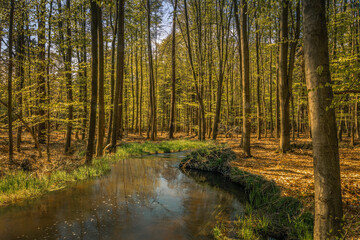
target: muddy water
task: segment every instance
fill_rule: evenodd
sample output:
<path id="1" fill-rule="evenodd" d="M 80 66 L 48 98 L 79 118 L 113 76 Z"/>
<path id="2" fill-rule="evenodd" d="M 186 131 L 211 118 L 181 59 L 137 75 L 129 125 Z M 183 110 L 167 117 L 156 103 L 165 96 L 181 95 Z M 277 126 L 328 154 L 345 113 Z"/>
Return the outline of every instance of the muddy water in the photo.
<path id="1" fill-rule="evenodd" d="M 110 174 L 104 177 L 78 184 L 71 188 L 51 193 L 39 199 L 24 203 L 20 205 L 0 209 L 0 239 L 133 239 L 209 239 L 211 230 L 217 221 L 234 219 L 237 215 L 241 215 L 243 208 L 242 202 L 245 195 L 235 186 L 218 175 L 195 172 L 183 172 L 176 167 L 185 153 L 177 153 L 152 156 L 121 161 L 114 166 Z"/>

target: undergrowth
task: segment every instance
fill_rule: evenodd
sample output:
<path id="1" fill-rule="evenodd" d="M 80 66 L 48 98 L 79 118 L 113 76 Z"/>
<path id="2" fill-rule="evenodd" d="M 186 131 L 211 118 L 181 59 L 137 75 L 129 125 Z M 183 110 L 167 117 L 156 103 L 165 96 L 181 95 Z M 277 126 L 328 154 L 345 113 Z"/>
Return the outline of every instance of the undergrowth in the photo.
<path id="1" fill-rule="evenodd" d="M 79 181 L 101 176 L 107 173 L 111 170 L 111 163 L 130 157 L 159 153 L 175 152 L 189 150 L 204 147 L 209 147 L 215 144 L 211 142 L 183 140 L 174 140 L 155 143 L 151 142 L 139 143 L 128 143 L 122 144 L 114 155 L 107 155 L 102 158 L 93 159 L 93 164 L 89 166 L 84 165 L 76 169 L 69 172 L 63 170 L 59 170 L 52 172 L 45 176 L 38 176 L 33 172 L 29 172 L 21 171 L 11 172 L 0 179 L 0 206 L 14 203 L 23 200 L 36 197 L 48 192 L 61 189 L 66 187 L 77 181 Z"/>
<path id="2" fill-rule="evenodd" d="M 207 148 L 201 148 L 191 153 L 182 161 L 181 166 L 196 169 L 210 171 L 216 171 L 221 173 L 232 181 L 241 185 L 245 188 L 248 198 L 245 208 L 244 215 L 239 217 L 238 220 L 234 221 L 231 228 L 235 229 L 236 238 L 241 239 L 263 239 L 269 236 L 279 239 L 312 239 L 313 225 L 313 218 L 312 214 L 304 211 L 300 201 L 294 198 L 282 196 L 280 188 L 273 182 L 267 180 L 261 176 L 252 174 L 231 166 L 230 162 L 235 159 L 235 154 L 230 148 L 225 145 L 220 145 Z M 220 222 L 213 230 L 213 235 L 215 239 L 228 239 L 227 232 L 234 232 Z"/>

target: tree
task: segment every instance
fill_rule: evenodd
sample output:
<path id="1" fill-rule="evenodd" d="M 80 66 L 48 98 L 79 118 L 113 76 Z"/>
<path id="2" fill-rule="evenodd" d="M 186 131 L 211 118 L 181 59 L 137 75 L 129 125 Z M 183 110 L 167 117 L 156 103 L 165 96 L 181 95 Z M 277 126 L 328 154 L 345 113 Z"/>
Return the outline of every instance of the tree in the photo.
<path id="1" fill-rule="evenodd" d="M 115 23 L 118 25 L 117 36 L 118 40 L 117 47 L 117 57 L 116 74 L 115 89 L 114 93 L 113 110 L 113 121 L 111 145 L 112 151 L 116 151 L 116 143 L 118 135 L 119 127 L 119 121 L 121 121 L 121 116 L 119 119 L 120 114 L 119 107 L 120 99 L 122 99 L 122 86 L 124 74 L 124 43 L 125 45 L 124 38 L 124 32 L 125 4 L 125 0 L 120 0 L 119 2 L 117 12 L 118 10 L 118 23 Z"/>
<path id="2" fill-rule="evenodd" d="M 14 16 L 14 12 L 15 4 L 14 0 L 11 0 L 10 11 L 9 31 L 8 44 L 9 54 L 8 75 L 8 103 L 7 110 L 8 118 L 8 122 L 9 128 L 8 126 L 9 147 L 9 162 L 13 163 L 13 144 L 12 119 L 12 84 L 13 62 L 13 52 L 12 54 L 13 48 L 13 36 Z"/>
<path id="3" fill-rule="evenodd" d="M 152 48 L 151 41 L 151 5 L 150 0 L 147 0 L 147 38 L 148 56 L 149 70 L 150 98 L 150 122 L 149 126 L 151 131 L 151 135 L 150 138 L 153 142 L 156 138 L 156 106 L 155 85 L 155 81 L 154 76 Z"/>
<path id="4" fill-rule="evenodd" d="M 242 88 L 243 110 L 243 131 L 242 129 L 243 138 L 242 136 L 243 142 L 242 147 L 247 157 L 251 156 L 250 149 L 250 139 L 251 123 L 250 116 L 251 112 L 250 93 L 249 68 L 250 70 L 249 53 L 249 47 L 247 29 L 248 28 L 247 23 L 247 17 L 248 13 L 247 6 L 247 0 L 241 0 L 241 16 L 240 20 L 241 26 L 241 45 L 242 67 Z"/>
<path id="5" fill-rule="evenodd" d="M 97 4 L 96 0 L 92 0 L 90 4 L 91 20 L 91 52 L 92 56 L 91 63 L 92 74 L 91 77 L 91 99 L 90 112 L 89 127 L 87 144 L 86 151 L 86 159 L 85 163 L 88 165 L 92 164 L 92 160 L 94 152 L 94 147 L 96 124 L 97 98 L 98 90 L 98 15 L 99 9 L 98 11 L 99 6 Z"/>
<path id="6" fill-rule="evenodd" d="M 171 106 L 170 120 L 169 129 L 169 138 L 172 139 L 174 138 L 175 122 L 175 111 L 176 95 L 175 97 L 176 91 L 176 18 L 177 4 L 177 0 L 174 0 L 173 20 L 172 33 L 172 59 L 171 57 L 172 65 L 172 85 Z"/>
<path id="7" fill-rule="evenodd" d="M 38 48 L 37 76 L 38 80 L 37 84 L 38 98 L 38 124 L 37 128 L 38 132 L 38 139 L 39 143 L 45 143 L 45 137 L 46 125 L 44 120 L 45 112 L 44 106 L 46 99 L 46 85 L 45 78 L 46 74 L 45 61 L 45 45 L 46 41 L 45 34 L 46 7 L 46 0 L 41 0 L 40 3 L 38 11 Z"/>
<path id="8" fill-rule="evenodd" d="M 98 7 L 98 16 L 97 14 L 98 20 L 98 53 L 99 57 L 98 61 L 98 98 L 99 102 L 98 103 L 99 109 L 98 114 L 99 112 L 98 121 L 98 131 L 97 146 L 96 153 L 97 157 L 101 157 L 103 154 L 103 150 L 105 131 L 105 114 L 104 91 L 104 70 L 105 72 L 104 65 L 104 47 L 102 19 L 102 11 L 101 7 Z"/>
<path id="9" fill-rule="evenodd" d="M 290 139 L 289 116 L 289 105 L 290 97 L 289 88 L 288 73 L 287 69 L 288 65 L 287 63 L 288 55 L 288 16 L 289 0 L 282 0 L 281 8 L 280 27 L 280 40 L 279 63 L 279 73 L 280 79 L 279 83 L 280 101 L 280 149 L 283 153 L 290 149 Z"/>
<path id="10" fill-rule="evenodd" d="M 66 154 L 69 151 L 71 144 L 72 127 L 73 115 L 73 100 L 72 79 L 72 74 L 71 70 L 72 64 L 71 65 L 72 60 L 71 31 L 71 22 L 70 18 L 71 14 L 70 4 L 70 0 L 66 0 L 66 6 L 67 24 L 66 39 L 67 47 L 65 57 L 65 69 L 66 81 L 67 101 L 68 107 L 67 126 L 66 137 L 65 150 Z"/>
<path id="11" fill-rule="evenodd" d="M 305 66 L 306 82 L 308 90 L 309 107 L 311 120 L 311 127 L 313 146 L 314 169 L 315 185 L 315 216 L 314 239 L 333 239 L 340 236 L 342 215 L 342 206 L 340 176 L 338 144 L 336 130 L 336 123 L 335 112 L 332 106 L 333 94 L 331 86 L 331 76 L 329 67 L 328 37 L 327 32 L 326 21 L 325 0 L 303 0 L 304 49 Z"/>

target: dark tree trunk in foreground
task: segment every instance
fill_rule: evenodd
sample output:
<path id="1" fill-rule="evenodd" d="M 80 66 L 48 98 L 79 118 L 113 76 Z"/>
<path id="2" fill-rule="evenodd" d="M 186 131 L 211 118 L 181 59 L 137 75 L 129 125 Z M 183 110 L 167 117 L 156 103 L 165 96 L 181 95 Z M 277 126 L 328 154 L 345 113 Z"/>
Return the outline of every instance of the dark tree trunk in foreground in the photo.
<path id="1" fill-rule="evenodd" d="M 287 71 L 288 47 L 288 12 L 289 4 L 288 0 L 283 0 L 281 6 L 282 6 L 281 10 L 280 25 L 280 41 L 279 64 L 279 71 L 280 79 L 279 83 L 280 101 L 280 148 L 281 152 L 287 152 L 290 148 L 290 138 L 289 115 L 289 109 L 290 97 L 288 77 Z"/>
<path id="2" fill-rule="evenodd" d="M 243 109 L 243 138 L 242 136 L 243 142 L 242 146 L 244 153 L 245 151 L 246 156 L 251 156 L 250 149 L 250 141 L 251 121 L 250 117 L 251 111 L 250 97 L 249 70 L 249 47 L 248 43 L 247 22 L 247 0 L 241 0 L 241 7 L 242 5 L 241 14 L 241 41 L 242 63 L 242 87 Z"/>
<path id="3" fill-rule="evenodd" d="M 342 213 L 342 205 L 340 175 L 339 159 L 335 112 L 331 105 L 333 97 L 329 67 L 328 40 L 325 13 L 325 0 L 303 0 L 304 36 L 304 47 L 305 69 L 307 87 L 309 91 L 308 96 L 311 121 L 311 127 L 313 146 L 315 189 L 315 216 L 314 239 L 335 239 L 336 236 L 340 236 Z"/>
<path id="4" fill-rule="evenodd" d="M 176 91 L 175 86 L 176 88 L 176 18 L 177 4 L 177 0 L 175 0 L 174 5 L 173 19 L 172 34 L 172 60 L 171 58 L 172 64 L 172 85 L 171 106 L 170 118 L 169 131 L 169 138 L 172 139 L 174 138 L 174 134 L 175 126 L 174 127 L 175 121 L 175 107 L 176 99 L 175 95 Z"/>
<path id="5" fill-rule="evenodd" d="M 13 162 L 13 147 L 12 116 L 12 83 L 13 63 L 12 49 L 13 45 L 13 38 L 14 8 L 14 4 L 15 6 L 14 0 L 11 0 L 10 12 L 9 33 L 8 41 L 9 53 L 8 75 L 8 105 L 7 110 L 9 126 L 8 128 L 9 146 L 9 162 Z"/>
<path id="6" fill-rule="evenodd" d="M 96 122 L 97 100 L 97 96 L 98 86 L 97 88 L 98 80 L 97 82 L 98 76 L 98 39 L 97 35 L 98 25 L 98 10 L 99 6 L 97 4 L 95 0 L 91 0 L 91 6 L 90 10 L 91 14 L 91 52 L 92 56 L 91 63 L 92 72 L 91 81 L 91 93 L 90 114 L 89 129 L 87 145 L 86 152 L 86 164 L 88 165 L 92 164 L 92 160 L 94 152 L 94 144 L 95 138 Z"/>

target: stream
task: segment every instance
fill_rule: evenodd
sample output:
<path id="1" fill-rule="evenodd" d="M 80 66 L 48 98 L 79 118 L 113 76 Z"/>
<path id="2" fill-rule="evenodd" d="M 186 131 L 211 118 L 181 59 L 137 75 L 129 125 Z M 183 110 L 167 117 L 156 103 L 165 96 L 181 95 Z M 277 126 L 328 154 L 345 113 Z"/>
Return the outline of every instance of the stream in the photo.
<path id="1" fill-rule="evenodd" d="M 212 239 L 211 231 L 218 221 L 234 220 L 243 213 L 245 194 L 239 187 L 218 174 L 195 171 L 183 171 L 178 168 L 178 164 L 186 153 L 174 153 L 170 154 L 161 154 L 123 160 L 115 164 L 109 174 L 100 178 L 78 183 L 71 187 L 44 195 L 43 197 L 0 209 L 0 239 L 123 239 L 127 240 L 138 239 Z"/>

